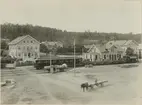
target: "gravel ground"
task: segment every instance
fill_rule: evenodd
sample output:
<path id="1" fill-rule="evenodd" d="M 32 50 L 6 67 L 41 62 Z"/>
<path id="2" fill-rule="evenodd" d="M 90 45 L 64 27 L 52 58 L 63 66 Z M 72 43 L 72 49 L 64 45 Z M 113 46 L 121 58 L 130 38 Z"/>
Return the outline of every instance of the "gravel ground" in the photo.
<path id="1" fill-rule="evenodd" d="M 17 67 L 12 73 L 12 70 L 4 69 L 1 70 L 1 80 L 3 81 L 6 79 L 11 79 L 11 78 L 16 80 L 16 86 L 13 88 L 8 88 L 8 86 L 2 87 L 1 89 L 2 97 L 2 101 L 1 99 L 2 104 L 94 104 L 116 104 L 131 105 L 129 104 L 136 105 L 142 105 L 140 103 L 142 99 L 142 91 L 141 93 L 142 85 L 142 78 L 141 73 L 142 75 L 141 69 L 142 65 L 140 62 L 139 64 L 135 64 L 115 65 L 99 66 L 95 66 L 92 68 L 76 68 L 76 71 L 80 71 L 74 75 L 74 71 L 72 70 L 65 72 L 60 73 L 52 74 L 47 73 L 42 70 L 36 70 L 32 67 L 28 66 L 22 67 Z M 93 83 L 96 77 L 99 80 L 108 80 L 108 84 L 107 82 L 104 87 L 98 88 L 100 87 L 94 87 L 94 89 L 86 92 L 83 92 L 80 87 L 80 83 L 86 82 Z"/>

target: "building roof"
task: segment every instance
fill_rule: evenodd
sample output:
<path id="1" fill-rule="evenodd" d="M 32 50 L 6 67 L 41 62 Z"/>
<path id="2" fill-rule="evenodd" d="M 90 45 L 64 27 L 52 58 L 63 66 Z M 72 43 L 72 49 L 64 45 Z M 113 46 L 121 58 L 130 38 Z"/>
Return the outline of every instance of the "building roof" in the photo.
<path id="1" fill-rule="evenodd" d="M 114 41 L 110 41 L 106 44 L 106 48 L 109 48 L 113 46 L 113 45 L 124 46 L 125 46 L 131 43 L 132 42 L 133 42 L 138 45 L 138 43 L 136 41 L 132 40 L 118 40 Z"/>
<path id="2" fill-rule="evenodd" d="M 94 44 L 90 45 L 84 45 L 85 48 L 89 50 L 86 51 L 89 52 L 94 48 L 97 50 L 95 51 L 99 53 L 102 52 L 100 53 L 107 51 L 106 48 L 106 46 L 102 44 Z"/>
<path id="3" fill-rule="evenodd" d="M 97 45 L 95 46 L 99 49 L 101 53 L 106 51 L 106 46 L 104 45 Z"/>
<path id="4" fill-rule="evenodd" d="M 67 59 L 74 59 L 74 57 L 61 57 L 52 55 L 51 58 L 52 60 L 56 60 Z M 48 55 L 46 56 L 42 56 L 39 58 L 37 59 L 40 60 L 50 60 L 50 56 Z M 78 59 L 82 57 L 77 57 L 76 55 L 75 59 Z"/>
<path id="5" fill-rule="evenodd" d="M 94 51 L 93 52 L 100 53 L 105 51 L 105 46 L 103 45 L 97 45 L 93 44 L 89 49 L 87 52 L 91 52 L 93 49 Z"/>
<path id="6" fill-rule="evenodd" d="M 89 45 L 85 45 L 83 46 L 87 49 L 90 49 L 93 45 L 93 44 Z"/>
<path id="7" fill-rule="evenodd" d="M 37 41 L 39 43 L 41 42 L 39 42 L 35 39 L 29 35 L 26 35 L 18 37 L 10 42 L 9 45 L 16 44 L 18 43 L 27 37 L 30 37 Z"/>
<path id="8" fill-rule="evenodd" d="M 106 44 L 106 48 L 110 48 L 111 47 L 115 44 L 116 45 L 122 46 L 123 45 L 128 41 L 126 40 L 120 40 L 116 41 L 110 41 Z"/>
<path id="9" fill-rule="evenodd" d="M 28 36 L 21 36 L 19 37 L 18 37 L 10 42 L 9 44 L 15 44 L 19 42 Z"/>

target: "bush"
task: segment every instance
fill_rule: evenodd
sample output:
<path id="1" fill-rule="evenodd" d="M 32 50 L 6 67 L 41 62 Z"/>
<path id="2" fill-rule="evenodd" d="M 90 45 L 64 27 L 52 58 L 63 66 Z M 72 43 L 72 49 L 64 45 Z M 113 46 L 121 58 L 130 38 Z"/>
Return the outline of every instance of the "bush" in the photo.
<path id="1" fill-rule="evenodd" d="M 107 65 L 112 63 L 112 61 L 108 60 L 104 60 L 106 61 L 102 61 L 102 64 Z"/>
<path id="2" fill-rule="evenodd" d="M 94 64 L 99 65 L 103 65 L 103 62 L 102 61 L 98 61 Z"/>
<path id="3" fill-rule="evenodd" d="M 85 65 L 88 65 L 94 63 L 92 62 L 88 59 L 87 60 L 83 60 L 83 62 L 81 62 Z"/>
<path id="4" fill-rule="evenodd" d="M 118 61 L 112 61 L 112 64 L 118 64 L 120 62 Z"/>
<path id="5" fill-rule="evenodd" d="M 123 58 L 122 58 L 118 60 L 118 64 L 121 64 L 126 63 L 126 60 Z"/>

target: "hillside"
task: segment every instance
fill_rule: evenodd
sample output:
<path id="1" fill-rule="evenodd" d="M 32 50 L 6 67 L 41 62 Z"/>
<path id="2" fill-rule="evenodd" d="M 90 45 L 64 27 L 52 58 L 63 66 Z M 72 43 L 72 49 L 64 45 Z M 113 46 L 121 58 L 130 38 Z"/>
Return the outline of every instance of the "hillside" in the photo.
<path id="1" fill-rule="evenodd" d="M 139 44 L 141 41 L 141 34 L 135 34 L 129 33 L 125 34 L 119 33 L 109 33 L 91 32 L 69 32 L 65 30 L 62 30 L 54 28 L 44 27 L 39 26 L 35 26 L 28 24 L 22 25 L 16 24 L 6 23 L 1 25 L 1 37 L 3 38 L 7 38 L 11 40 L 19 36 L 28 34 L 32 36 L 38 40 L 41 41 L 46 41 L 44 40 L 51 41 L 60 41 L 64 43 L 64 45 L 68 46 L 73 44 L 73 40 L 75 36 L 76 39 L 76 43 L 79 44 L 84 44 L 84 40 L 88 39 L 93 40 L 99 40 L 100 42 L 106 40 L 106 41 L 114 39 L 117 40 L 127 40 L 132 39 L 138 42 Z"/>

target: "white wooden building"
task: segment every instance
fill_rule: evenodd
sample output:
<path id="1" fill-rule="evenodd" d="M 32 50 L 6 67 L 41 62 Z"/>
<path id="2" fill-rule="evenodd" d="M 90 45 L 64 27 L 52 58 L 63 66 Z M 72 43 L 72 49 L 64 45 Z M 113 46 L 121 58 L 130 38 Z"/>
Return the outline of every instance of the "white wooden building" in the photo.
<path id="1" fill-rule="evenodd" d="M 100 61 L 102 59 L 102 55 L 100 51 L 95 45 L 94 43 L 92 46 L 90 46 L 89 50 L 87 52 L 83 53 L 83 56 L 82 54 L 83 59 L 89 59 L 91 61 Z"/>
<path id="2" fill-rule="evenodd" d="M 22 36 L 18 37 L 10 42 L 9 45 L 9 55 L 16 58 L 22 59 L 24 61 L 33 61 L 40 56 L 40 42 L 38 41 L 34 38 L 29 35 L 24 35 L 26 36 Z"/>
<path id="3" fill-rule="evenodd" d="M 122 58 L 123 54 L 123 49 L 120 47 L 115 45 L 111 46 L 108 48 L 106 48 L 106 45 L 95 45 L 93 44 L 87 52 L 83 53 L 83 59 L 88 59 L 93 62 L 96 61 L 94 62 L 107 61 L 105 60 L 109 61 L 107 60 L 111 61 L 115 61 L 120 59 L 118 58 Z"/>
<path id="4" fill-rule="evenodd" d="M 127 54 L 125 53 L 127 48 L 129 47 L 133 49 L 134 49 L 134 53 L 137 54 L 138 54 L 138 43 L 136 41 L 132 40 L 118 40 L 114 41 L 110 41 L 106 44 L 106 48 L 108 48 L 114 45 L 119 46 L 122 48 L 124 53 L 123 52 L 123 56 L 124 56 Z"/>

